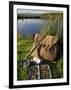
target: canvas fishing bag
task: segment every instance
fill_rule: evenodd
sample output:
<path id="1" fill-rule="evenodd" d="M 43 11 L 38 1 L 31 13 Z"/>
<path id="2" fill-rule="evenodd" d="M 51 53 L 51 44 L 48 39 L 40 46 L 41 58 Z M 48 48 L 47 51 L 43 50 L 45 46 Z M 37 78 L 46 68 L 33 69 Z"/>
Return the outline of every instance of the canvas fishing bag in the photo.
<path id="1" fill-rule="evenodd" d="M 47 35 L 43 40 L 42 39 L 43 38 L 43 35 L 40 34 L 36 34 L 34 38 L 34 43 L 33 42 L 32 49 L 31 50 L 33 50 L 33 52 L 31 54 L 32 57 L 37 57 L 41 59 L 42 58 L 43 60 L 51 61 L 51 62 L 54 61 L 57 56 L 57 53 L 59 50 L 58 40 L 60 39 L 56 36 Z M 42 40 L 42 42 L 36 48 L 35 47 L 37 43 L 39 43 Z M 35 48 L 35 49 L 34 48 Z M 34 50 L 33 49 L 34 49 Z"/>

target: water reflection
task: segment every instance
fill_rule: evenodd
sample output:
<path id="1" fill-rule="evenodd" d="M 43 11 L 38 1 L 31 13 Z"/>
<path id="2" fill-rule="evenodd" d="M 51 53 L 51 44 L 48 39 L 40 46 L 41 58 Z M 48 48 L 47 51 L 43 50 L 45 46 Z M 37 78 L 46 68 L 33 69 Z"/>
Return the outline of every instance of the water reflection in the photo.
<path id="1" fill-rule="evenodd" d="M 45 26 L 47 26 L 48 23 L 47 20 L 43 19 L 19 19 L 17 23 L 17 29 L 19 33 L 20 31 L 25 38 L 28 34 L 29 35 L 31 36 L 35 33 L 39 33 Z"/>

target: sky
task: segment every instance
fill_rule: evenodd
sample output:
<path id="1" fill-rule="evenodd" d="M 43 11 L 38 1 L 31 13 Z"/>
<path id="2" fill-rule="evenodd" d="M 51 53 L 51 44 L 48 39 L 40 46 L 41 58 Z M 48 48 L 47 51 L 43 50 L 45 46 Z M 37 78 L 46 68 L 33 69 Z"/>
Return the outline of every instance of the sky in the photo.
<path id="1" fill-rule="evenodd" d="M 21 14 L 26 13 L 28 13 L 33 14 L 31 13 L 35 14 L 48 13 L 53 13 L 51 12 L 57 13 L 61 13 L 61 11 L 57 11 L 47 10 L 42 11 L 44 10 L 34 10 L 28 9 L 30 10 L 25 9 L 27 10 L 23 9 L 17 9 L 17 12 L 18 14 L 23 13 Z"/>

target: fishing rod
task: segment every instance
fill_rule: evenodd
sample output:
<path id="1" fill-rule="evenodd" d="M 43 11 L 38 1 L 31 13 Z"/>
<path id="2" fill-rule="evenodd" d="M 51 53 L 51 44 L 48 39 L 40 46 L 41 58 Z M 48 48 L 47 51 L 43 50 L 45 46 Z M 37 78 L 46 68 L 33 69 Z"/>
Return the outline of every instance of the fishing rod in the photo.
<path id="1" fill-rule="evenodd" d="M 32 53 L 42 42 L 46 37 L 48 35 L 44 35 L 46 36 L 43 36 L 42 40 L 39 41 L 32 50 L 28 53 L 24 59 L 25 61 Z"/>
<path id="2" fill-rule="evenodd" d="M 46 38 L 47 34 L 44 36 L 43 37 L 37 44 L 36 44 L 34 48 L 30 50 L 30 52 L 25 56 L 27 57 L 25 57 L 23 62 L 21 62 L 20 66 L 27 67 L 29 66 L 30 62 L 30 60 L 28 60 L 29 57 L 38 46 L 42 43 L 45 38 Z"/>
<path id="3" fill-rule="evenodd" d="M 23 67 L 29 66 L 30 62 L 30 60 L 28 60 L 29 57 L 38 46 L 42 44 L 43 40 L 47 37 L 47 33 L 46 35 L 44 35 L 42 39 L 37 43 L 36 42 L 35 48 L 34 46 L 26 56 L 24 59 L 24 60 L 21 65 L 23 65 Z M 51 48 L 54 44 L 48 48 L 50 51 Z M 54 62 L 52 63 L 57 63 L 55 62 Z"/>

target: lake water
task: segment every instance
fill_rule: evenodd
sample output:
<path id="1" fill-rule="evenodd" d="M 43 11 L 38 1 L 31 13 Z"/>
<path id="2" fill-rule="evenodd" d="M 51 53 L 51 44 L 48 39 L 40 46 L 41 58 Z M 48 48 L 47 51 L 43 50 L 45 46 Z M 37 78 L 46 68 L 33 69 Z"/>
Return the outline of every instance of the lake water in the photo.
<path id="1" fill-rule="evenodd" d="M 18 32 L 22 33 L 23 37 L 25 37 L 29 35 L 30 36 L 31 36 L 35 33 L 39 33 L 45 26 L 47 26 L 48 23 L 47 20 L 41 19 L 18 19 L 17 26 L 17 28 Z"/>
<path id="2" fill-rule="evenodd" d="M 19 32 L 24 36 L 22 37 L 32 36 L 34 33 L 38 33 L 42 30 L 44 29 L 42 28 L 46 28 L 48 26 L 54 26 L 55 28 L 54 24 L 54 21 L 51 22 L 47 20 L 43 19 L 18 19 L 17 26 L 18 33 Z M 63 28 L 63 22 L 62 21 L 59 21 L 59 23 L 55 23 L 58 25 L 55 25 L 59 27 L 57 27 L 58 33 L 61 33 Z M 61 31 L 60 32 L 60 30 L 61 30 Z"/>

